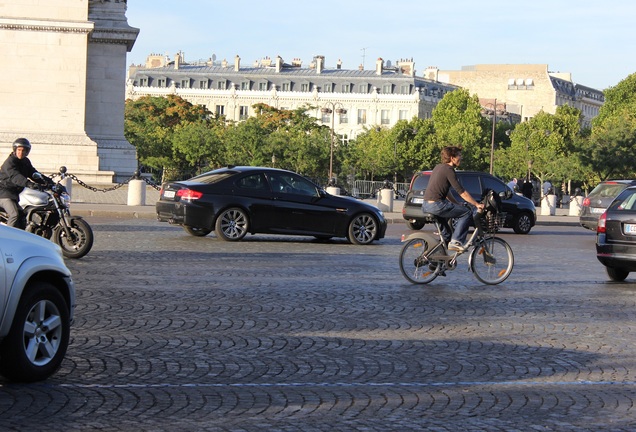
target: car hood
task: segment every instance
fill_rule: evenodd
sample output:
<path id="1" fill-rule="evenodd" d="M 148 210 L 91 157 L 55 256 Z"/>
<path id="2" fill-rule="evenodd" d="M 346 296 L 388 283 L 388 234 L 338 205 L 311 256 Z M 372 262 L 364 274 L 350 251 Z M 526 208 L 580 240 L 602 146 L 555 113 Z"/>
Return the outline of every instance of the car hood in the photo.
<path id="1" fill-rule="evenodd" d="M 59 246 L 48 240 L 31 233 L 26 232 L 15 228 L 0 225 L 0 248 L 5 256 L 10 253 L 15 262 L 22 262 L 29 257 L 38 256 L 43 256 L 52 258 L 56 260 L 61 259 L 61 250 Z"/>
<path id="2" fill-rule="evenodd" d="M 377 214 L 382 214 L 382 211 L 377 207 L 373 205 L 358 199 L 349 196 L 333 195 L 326 193 L 326 197 L 333 203 L 349 208 L 354 207 L 359 208 L 363 208 L 373 212 Z"/>

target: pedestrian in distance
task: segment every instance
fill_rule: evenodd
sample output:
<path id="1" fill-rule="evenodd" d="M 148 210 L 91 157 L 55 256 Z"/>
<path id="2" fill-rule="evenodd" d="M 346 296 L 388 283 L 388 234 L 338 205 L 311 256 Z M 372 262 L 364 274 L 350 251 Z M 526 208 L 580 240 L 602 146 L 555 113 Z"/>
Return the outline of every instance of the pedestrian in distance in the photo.
<path id="1" fill-rule="evenodd" d="M 518 188 L 517 181 L 518 183 L 517 178 L 514 178 L 507 184 L 513 192 L 517 192 Z"/>
<path id="2" fill-rule="evenodd" d="M 532 182 L 530 178 L 525 178 L 521 188 L 522 194 L 525 198 L 532 199 L 533 191 L 533 187 Z"/>
<path id="3" fill-rule="evenodd" d="M 7 221 L 7 225 L 15 228 L 24 229 L 26 225 L 25 216 L 19 204 L 19 195 L 25 187 L 33 188 L 37 188 L 37 183 L 32 179 L 42 178 L 27 157 L 31 149 L 31 143 L 25 138 L 18 138 L 13 143 L 12 147 L 13 151 L 4 162 L 0 168 L 0 205 L 8 215 Z"/>
<path id="4" fill-rule="evenodd" d="M 462 252 L 466 250 L 464 245 L 473 215 L 472 209 L 457 202 L 450 193 L 451 186 L 461 198 L 479 210 L 483 209 L 483 205 L 475 201 L 459 182 L 455 170 L 461 164 L 462 150 L 460 146 L 447 146 L 441 150 L 441 162 L 432 171 L 428 186 L 424 194 L 422 208 L 422 212 L 432 214 L 445 219 L 455 218 L 457 222 L 452 234 L 448 230 L 447 224 L 443 224 L 440 235 L 448 244 L 448 250 Z"/>

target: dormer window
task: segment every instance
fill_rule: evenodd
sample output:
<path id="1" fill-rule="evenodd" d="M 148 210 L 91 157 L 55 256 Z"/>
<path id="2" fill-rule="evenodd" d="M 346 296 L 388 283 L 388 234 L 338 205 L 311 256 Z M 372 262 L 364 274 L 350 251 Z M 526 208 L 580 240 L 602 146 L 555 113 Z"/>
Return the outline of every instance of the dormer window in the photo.
<path id="1" fill-rule="evenodd" d="M 260 81 L 258 84 L 258 90 L 261 91 L 267 91 L 269 86 L 267 85 L 269 84 L 268 81 Z"/>
<path id="2" fill-rule="evenodd" d="M 227 89 L 227 81 L 225 80 L 219 80 L 218 82 L 217 80 L 217 84 L 216 88 L 220 90 L 224 90 Z"/>

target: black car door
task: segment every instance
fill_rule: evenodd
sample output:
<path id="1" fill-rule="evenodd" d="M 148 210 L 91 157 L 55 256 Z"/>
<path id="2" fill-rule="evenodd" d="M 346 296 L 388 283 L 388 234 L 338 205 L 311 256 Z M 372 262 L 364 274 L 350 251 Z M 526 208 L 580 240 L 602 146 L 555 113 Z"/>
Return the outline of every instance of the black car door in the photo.
<path id="1" fill-rule="evenodd" d="M 283 231 L 288 232 L 314 234 L 332 234 L 335 223 L 335 215 L 332 209 L 321 205 L 322 198 L 317 187 L 312 183 L 302 177 L 292 173 L 285 173 L 271 172 L 266 175 L 272 189 L 275 209 L 274 213 L 279 220 L 278 222 L 283 225 Z"/>
<path id="2" fill-rule="evenodd" d="M 262 173 L 251 173 L 240 178 L 235 183 L 234 199 L 238 199 L 248 210 L 250 214 L 250 222 L 254 231 L 261 232 L 270 228 L 280 229 L 282 227 L 275 225 L 279 222 L 276 217 L 276 210 L 272 192 L 267 181 Z"/>

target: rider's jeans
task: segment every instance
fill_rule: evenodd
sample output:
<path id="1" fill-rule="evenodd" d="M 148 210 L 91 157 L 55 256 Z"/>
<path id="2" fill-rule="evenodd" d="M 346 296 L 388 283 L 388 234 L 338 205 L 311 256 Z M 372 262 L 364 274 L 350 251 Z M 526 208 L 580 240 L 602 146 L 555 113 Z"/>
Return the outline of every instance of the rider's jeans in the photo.
<path id="1" fill-rule="evenodd" d="M 7 221 L 7 225 L 15 228 L 24 229 L 25 225 L 25 222 L 23 213 L 17 202 L 15 200 L 8 198 L 0 198 L 0 207 L 4 209 L 8 217 Z"/>
<path id="2" fill-rule="evenodd" d="M 465 243 L 469 227 L 472 219 L 473 213 L 469 207 L 455 204 L 447 200 L 443 200 L 430 203 L 425 201 L 422 205 L 422 211 L 425 213 L 429 213 L 447 219 L 454 218 L 457 222 L 451 236 L 448 232 L 447 228 L 442 223 L 442 232 L 440 233 L 443 238 L 448 241 L 449 238 L 458 241 L 462 244 Z"/>

